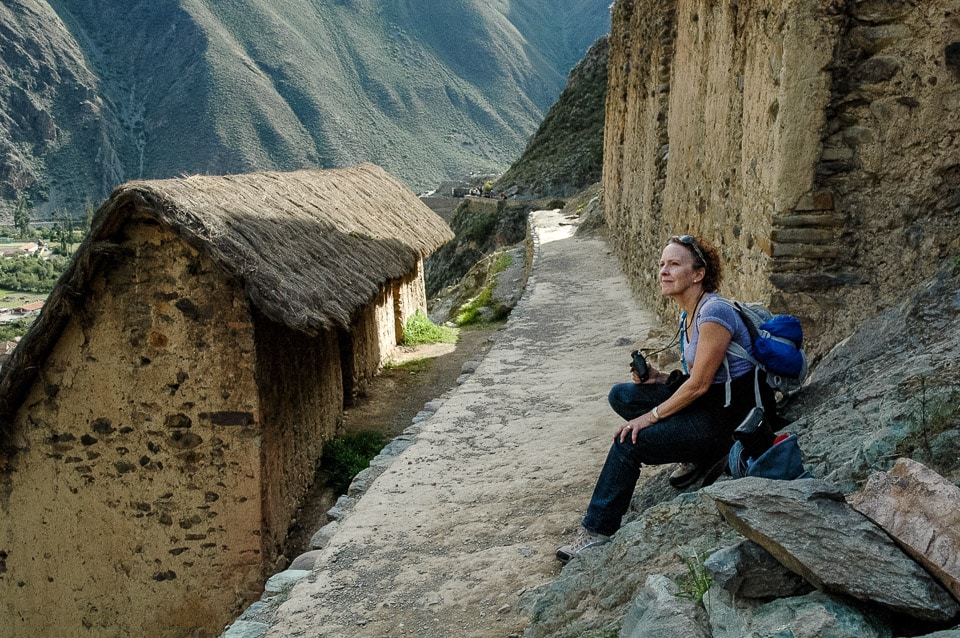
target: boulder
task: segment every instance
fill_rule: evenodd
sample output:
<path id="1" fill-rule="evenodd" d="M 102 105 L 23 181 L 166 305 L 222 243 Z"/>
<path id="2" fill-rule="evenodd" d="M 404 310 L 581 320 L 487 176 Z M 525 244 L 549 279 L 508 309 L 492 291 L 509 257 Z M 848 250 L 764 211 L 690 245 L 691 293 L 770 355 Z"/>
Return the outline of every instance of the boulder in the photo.
<path id="1" fill-rule="evenodd" d="M 890 638 L 892 634 L 886 623 L 889 619 L 870 610 L 858 608 L 858 604 L 850 604 L 836 597 L 817 591 L 801 596 L 776 599 L 759 605 L 756 601 L 739 600 L 722 590 L 711 590 L 704 600 L 711 620 L 712 638 L 775 637 Z"/>
<path id="2" fill-rule="evenodd" d="M 721 515 L 739 532 L 762 546 L 784 565 L 824 592 L 851 596 L 859 600 L 874 602 L 895 612 L 925 621 L 945 622 L 960 614 L 960 608 L 947 591 L 936 582 L 927 572 L 898 548 L 886 533 L 849 505 L 837 487 L 820 479 L 785 481 L 749 477 L 712 486 L 703 490 L 716 501 Z"/>
<path id="3" fill-rule="evenodd" d="M 799 575 L 788 569 L 761 546 L 754 542 L 747 540 L 714 553 L 705 560 L 704 566 L 711 574 L 714 586 L 722 588 L 733 596 L 764 599 L 786 597 L 809 593 L 813 588 Z"/>
<path id="4" fill-rule="evenodd" d="M 678 586 L 664 575 L 652 575 L 647 578 L 644 586 L 633 600 L 623 621 L 620 638 L 661 638 L 673 636 L 687 638 L 711 638 L 711 633 L 707 617 L 703 606 L 693 600 L 678 596 Z"/>
<path id="5" fill-rule="evenodd" d="M 922 464 L 907 458 L 900 458 L 890 472 L 880 472 L 871 476 L 862 492 L 851 496 L 850 505 L 881 527 L 911 556 L 922 565 L 957 598 L 960 599 L 960 489 Z"/>

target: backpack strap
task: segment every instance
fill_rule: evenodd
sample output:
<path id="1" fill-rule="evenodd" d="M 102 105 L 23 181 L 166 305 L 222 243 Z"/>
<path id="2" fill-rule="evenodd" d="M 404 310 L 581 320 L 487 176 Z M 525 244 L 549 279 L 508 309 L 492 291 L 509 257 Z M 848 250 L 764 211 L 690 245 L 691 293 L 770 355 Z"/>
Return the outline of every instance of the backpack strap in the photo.
<path id="1" fill-rule="evenodd" d="M 727 373 L 727 378 L 725 392 L 725 407 L 729 407 L 733 398 L 731 388 L 732 378 L 729 367 L 729 360 L 731 356 L 749 361 L 754 367 L 754 384 L 756 407 L 763 409 L 760 390 L 759 373 L 763 366 L 742 346 L 731 339 L 724 361 L 724 366 Z M 762 336 L 767 331 L 759 331 L 745 315 L 739 304 L 718 296 L 711 299 L 727 304 L 737 310 L 738 315 L 750 334 L 751 342 L 755 341 L 758 336 Z"/>
<path id="2" fill-rule="evenodd" d="M 723 364 L 727 373 L 725 403 L 724 407 L 729 407 L 732 399 L 732 393 L 731 388 L 732 378 L 729 368 L 729 358 L 732 356 L 748 360 L 754 365 L 754 384 L 756 407 L 763 409 L 760 390 L 759 373 L 763 366 L 753 357 L 739 344 L 731 341 L 727 351 Z"/>

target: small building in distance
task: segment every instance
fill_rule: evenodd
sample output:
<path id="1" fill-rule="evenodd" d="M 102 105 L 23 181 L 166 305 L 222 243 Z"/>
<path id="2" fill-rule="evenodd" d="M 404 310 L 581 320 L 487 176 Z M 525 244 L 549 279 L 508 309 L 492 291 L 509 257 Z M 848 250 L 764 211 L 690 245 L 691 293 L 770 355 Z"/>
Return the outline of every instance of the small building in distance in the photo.
<path id="1" fill-rule="evenodd" d="M 51 635 L 217 636 L 246 604 L 259 597 L 266 576 L 276 571 L 279 551 L 296 510 L 317 469 L 323 442 L 338 431 L 345 402 L 373 375 L 400 339 L 405 319 L 424 306 L 423 259 L 453 236 L 448 226 L 401 183 L 374 165 L 346 169 L 129 182 L 117 188 L 96 214 L 91 231 L 35 323 L 0 371 L 0 622 L 10 636 Z"/>

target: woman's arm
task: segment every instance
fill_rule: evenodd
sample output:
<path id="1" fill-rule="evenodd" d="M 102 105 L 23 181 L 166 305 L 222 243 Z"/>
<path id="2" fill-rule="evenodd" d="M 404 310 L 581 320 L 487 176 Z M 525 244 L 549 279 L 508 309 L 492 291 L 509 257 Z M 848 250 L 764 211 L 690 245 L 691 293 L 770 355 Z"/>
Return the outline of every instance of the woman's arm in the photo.
<path id="1" fill-rule="evenodd" d="M 660 419 L 671 415 L 685 408 L 702 395 L 709 389 L 713 379 L 722 364 L 732 337 L 731 332 L 721 324 L 714 322 L 703 322 L 699 328 L 700 332 L 695 361 L 690 376 L 677 390 L 674 394 L 656 408 Z M 614 436 L 623 442 L 629 434 L 635 444 L 638 431 L 654 423 L 658 420 L 651 412 L 624 423 Z"/>

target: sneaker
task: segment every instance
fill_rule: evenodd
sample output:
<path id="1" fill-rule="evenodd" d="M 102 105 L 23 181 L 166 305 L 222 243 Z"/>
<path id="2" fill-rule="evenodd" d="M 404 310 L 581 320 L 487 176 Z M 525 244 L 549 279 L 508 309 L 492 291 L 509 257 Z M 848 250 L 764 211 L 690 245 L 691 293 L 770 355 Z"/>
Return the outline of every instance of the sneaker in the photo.
<path id="1" fill-rule="evenodd" d="M 581 526 L 572 542 L 570 544 L 560 547 L 555 554 L 560 561 L 565 563 L 579 555 L 583 551 L 587 549 L 605 544 L 610 542 L 611 538 L 610 536 L 600 534 L 592 532 Z"/>
<path id="2" fill-rule="evenodd" d="M 669 481 L 670 485 L 677 489 L 684 489 L 700 478 L 703 474 L 703 468 L 693 463 L 681 463 L 669 477 Z"/>
<path id="3" fill-rule="evenodd" d="M 706 487 L 715 483 L 728 467 L 728 459 L 725 457 L 720 459 L 708 467 L 704 473 L 703 481 L 700 487 Z"/>

